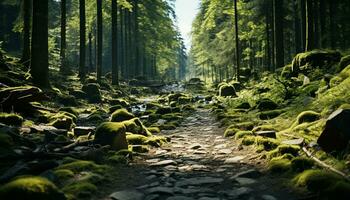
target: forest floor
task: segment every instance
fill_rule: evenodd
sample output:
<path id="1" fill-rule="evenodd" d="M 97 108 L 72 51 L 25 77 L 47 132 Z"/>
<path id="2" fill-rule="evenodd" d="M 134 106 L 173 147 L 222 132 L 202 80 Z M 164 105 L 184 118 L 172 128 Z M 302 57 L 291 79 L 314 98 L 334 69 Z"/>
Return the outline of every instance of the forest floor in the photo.
<path id="1" fill-rule="evenodd" d="M 174 200 L 190 200 L 194 199 L 207 200 L 246 199 L 253 200 L 298 199 L 296 193 L 286 188 L 285 181 L 282 176 L 275 176 L 264 172 L 266 160 L 258 158 L 262 155 L 256 153 L 249 147 L 244 147 L 240 145 L 235 141 L 231 139 L 223 137 L 224 129 L 219 127 L 219 122 L 216 121 L 208 109 L 199 109 L 184 120 L 180 127 L 175 130 L 162 131 L 162 134 L 172 139 L 171 142 L 159 148 L 154 148 L 147 154 L 138 157 L 126 167 L 119 170 L 124 174 L 129 174 L 123 177 L 118 176 L 117 179 L 106 191 L 112 191 L 111 195 L 103 196 L 102 199 L 133 200 L 140 200 L 144 199 L 151 200 L 161 199 Z M 95 199 L 101 199 L 100 196 Z"/>

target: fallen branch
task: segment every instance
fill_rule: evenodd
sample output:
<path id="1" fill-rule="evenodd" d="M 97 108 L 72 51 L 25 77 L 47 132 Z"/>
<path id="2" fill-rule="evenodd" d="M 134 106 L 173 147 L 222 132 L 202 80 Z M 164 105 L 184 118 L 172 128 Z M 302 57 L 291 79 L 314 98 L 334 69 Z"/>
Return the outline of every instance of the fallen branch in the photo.
<path id="1" fill-rule="evenodd" d="M 308 156 L 314 160 L 319 166 L 335 173 L 341 176 L 347 180 L 348 181 L 350 181 L 350 177 L 346 174 L 344 172 L 340 171 L 325 163 L 320 160 L 314 156 L 313 156 L 311 152 L 306 149 L 306 147 L 303 147 L 302 149 L 306 154 Z"/>

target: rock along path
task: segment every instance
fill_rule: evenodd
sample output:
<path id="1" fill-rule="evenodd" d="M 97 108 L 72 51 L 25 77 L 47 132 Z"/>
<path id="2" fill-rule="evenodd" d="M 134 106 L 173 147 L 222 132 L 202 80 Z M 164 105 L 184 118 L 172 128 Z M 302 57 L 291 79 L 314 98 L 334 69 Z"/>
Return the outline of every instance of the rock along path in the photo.
<path id="1" fill-rule="evenodd" d="M 150 153 L 134 161 L 126 172 L 130 176 L 118 184 L 117 189 L 115 187 L 111 195 L 102 199 L 125 200 L 217 200 L 242 199 L 253 200 L 298 199 L 281 184 L 281 179 L 260 172 L 258 167 L 262 161 L 258 159 L 254 151 L 240 147 L 231 139 L 222 137 L 224 129 L 218 128 L 219 125 L 210 114 L 208 110 L 200 109 L 185 119 L 180 128 L 172 131 L 161 132 L 171 138 L 171 142 L 163 147 L 152 149 Z"/>

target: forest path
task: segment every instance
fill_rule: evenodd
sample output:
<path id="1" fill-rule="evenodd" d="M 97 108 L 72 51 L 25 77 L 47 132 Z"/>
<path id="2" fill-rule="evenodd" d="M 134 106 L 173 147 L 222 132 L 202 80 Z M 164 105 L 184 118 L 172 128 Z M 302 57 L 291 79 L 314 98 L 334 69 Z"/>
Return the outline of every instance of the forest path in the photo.
<path id="1" fill-rule="evenodd" d="M 116 182 L 117 188 L 111 188 L 114 192 L 109 196 L 102 199 L 129 200 L 227 200 L 231 199 L 268 200 L 281 199 L 285 200 L 297 198 L 281 184 L 281 179 L 270 175 L 259 172 L 259 166 L 262 162 L 252 150 L 244 149 L 237 144 L 231 139 L 222 137 L 224 131 L 210 114 L 209 110 L 199 109 L 190 116 L 185 119 L 181 126 L 176 130 L 161 132 L 171 138 L 171 142 L 160 148 L 152 149 L 150 153 L 134 160 L 123 173 L 129 175 Z"/>

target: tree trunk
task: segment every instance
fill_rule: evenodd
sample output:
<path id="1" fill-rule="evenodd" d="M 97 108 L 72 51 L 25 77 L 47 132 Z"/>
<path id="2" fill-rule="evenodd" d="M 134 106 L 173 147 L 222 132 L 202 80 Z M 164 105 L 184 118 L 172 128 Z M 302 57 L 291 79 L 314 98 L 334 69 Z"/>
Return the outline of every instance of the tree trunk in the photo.
<path id="1" fill-rule="evenodd" d="M 39 87 L 46 88 L 50 87 L 49 80 L 48 45 L 48 0 L 34 0 L 33 3 L 33 10 L 32 33 L 32 48 L 31 61 L 31 74 L 33 78 L 33 83 Z"/>
<path id="2" fill-rule="evenodd" d="M 307 33 L 306 24 L 307 19 L 306 16 L 306 4 L 305 0 L 300 0 L 300 7 L 301 13 L 300 11 L 301 17 L 301 24 L 302 46 L 302 51 L 305 51 L 306 43 L 306 31 Z"/>
<path id="3" fill-rule="evenodd" d="M 270 12 L 269 14 L 270 10 L 267 8 L 270 6 L 266 6 L 265 19 L 265 24 L 266 22 L 265 28 L 266 26 L 265 32 L 266 30 L 266 55 L 267 53 L 266 62 L 267 60 L 266 64 L 266 68 L 268 72 L 271 68 L 271 56 L 270 39 Z"/>
<path id="4" fill-rule="evenodd" d="M 272 49 L 271 56 L 271 66 L 270 70 L 273 71 L 276 69 L 275 62 L 275 52 L 274 54 L 275 46 L 275 31 L 274 20 L 275 16 L 274 11 L 274 6 L 273 6 L 274 4 L 272 0 L 270 2 L 271 18 L 270 17 L 271 30 L 271 51 Z"/>
<path id="5" fill-rule="evenodd" d="M 118 85 L 119 80 L 118 71 L 119 71 L 118 66 L 118 24 L 117 22 L 118 16 L 117 17 L 118 9 L 117 0 L 112 0 L 112 42 L 112 84 L 114 85 Z"/>
<path id="6" fill-rule="evenodd" d="M 284 36 L 283 32 L 284 30 L 283 25 L 284 17 L 283 12 L 284 14 L 283 7 L 283 0 L 273 0 L 274 4 L 274 17 L 275 37 L 275 67 L 278 68 L 284 67 Z"/>
<path id="7" fill-rule="evenodd" d="M 102 22 L 102 0 L 97 0 L 97 63 L 96 68 L 97 76 L 97 80 L 99 83 L 101 79 L 102 69 L 102 52 L 103 32 L 102 27 L 103 29 Z"/>
<path id="8" fill-rule="evenodd" d="M 319 21 L 320 15 L 319 8 L 319 4 L 318 0 L 314 0 L 313 5 L 314 22 L 314 48 L 316 48 L 316 49 L 320 47 L 320 38 L 319 34 L 320 30 L 319 32 L 320 26 Z"/>
<path id="9" fill-rule="evenodd" d="M 121 44 L 120 42 L 121 49 L 121 53 L 120 51 L 121 57 L 121 76 L 125 79 L 126 74 L 125 69 L 125 37 L 125 24 L 124 26 L 125 19 L 124 15 L 124 11 L 120 6 L 120 11 L 119 9 L 120 15 L 120 38 Z"/>
<path id="10" fill-rule="evenodd" d="M 92 34 L 93 33 L 89 32 L 89 37 L 88 35 L 89 39 L 89 70 L 87 71 L 92 72 L 93 70 L 93 64 L 92 59 L 93 61 L 93 57 L 92 54 L 93 56 L 92 47 Z"/>
<path id="11" fill-rule="evenodd" d="M 236 60 L 236 78 L 238 82 L 240 79 L 240 57 L 239 52 L 240 54 L 239 43 L 239 37 L 238 20 L 238 13 L 237 4 L 237 0 L 234 0 L 234 6 L 235 22 L 235 38 Z"/>
<path id="12" fill-rule="evenodd" d="M 60 57 L 61 61 L 60 72 L 66 72 L 68 66 L 66 66 L 65 58 L 66 58 L 65 54 L 66 50 L 66 0 L 61 0 L 61 40 Z"/>
<path id="13" fill-rule="evenodd" d="M 134 73 L 133 58 L 132 40 L 132 19 L 131 21 L 132 14 L 129 10 L 127 13 L 127 22 L 126 20 L 127 26 L 128 31 L 127 29 L 128 36 L 127 38 L 128 54 L 126 55 L 128 60 L 127 71 L 128 69 L 128 77 L 130 78 L 134 78 Z"/>
<path id="14" fill-rule="evenodd" d="M 85 77 L 86 72 L 85 67 L 86 51 L 85 47 L 86 39 L 86 25 L 85 6 L 85 0 L 79 0 L 79 4 L 80 22 L 80 55 L 79 72 L 79 76 L 82 81 Z"/>
<path id="15" fill-rule="evenodd" d="M 332 0 L 328 0 L 329 7 L 329 11 L 330 29 L 330 37 L 331 49 L 336 49 L 337 45 L 336 43 L 337 39 L 336 37 L 337 27 L 336 23 L 335 14 L 337 6 L 337 5 L 336 1 Z"/>
<path id="16" fill-rule="evenodd" d="M 302 51 L 301 48 L 302 45 L 301 40 L 301 32 L 300 23 L 301 21 L 299 17 L 299 13 L 298 4 L 297 0 L 295 0 L 294 3 L 294 22 L 295 38 L 295 53 L 297 54 L 301 52 Z"/>
<path id="17" fill-rule="evenodd" d="M 305 50 L 308 51 L 313 50 L 314 48 L 314 31 L 313 26 L 314 22 L 313 13 L 313 5 L 312 0 L 307 0 L 306 3 L 306 31 L 306 45 Z"/>
<path id="18" fill-rule="evenodd" d="M 140 52 L 139 35 L 139 21 L 138 19 L 139 15 L 139 11 L 138 4 L 139 0 L 134 0 L 134 24 L 135 22 L 134 29 L 134 35 L 135 41 L 134 39 L 135 45 L 135 68 L 136 72 L 135 74 L 136 76 L 141 75 L 140 58 Z"/>
<path id="19" fill-rule="evenodd" d="M 24 0 L 23 3 L 23 47 L 21 63 L 27 68 L 29 68 L 30 64 L 30 29 L 31 19 L 32 11 L 31 13 L 32 5 L 32 0 Z"/>
<path id="20" fill-rule="evenodd" d="M 320 0 L 319 7 L 320 12 L 322 15 L 320 18 L 320 46 L 321 48 L 325 48 L 327 46 L 326 41 L 326 40 L 325 36 L 327 35 L 326 32 L 326 20 L 325 15 L 326 13 L 325 0 Z"/>

